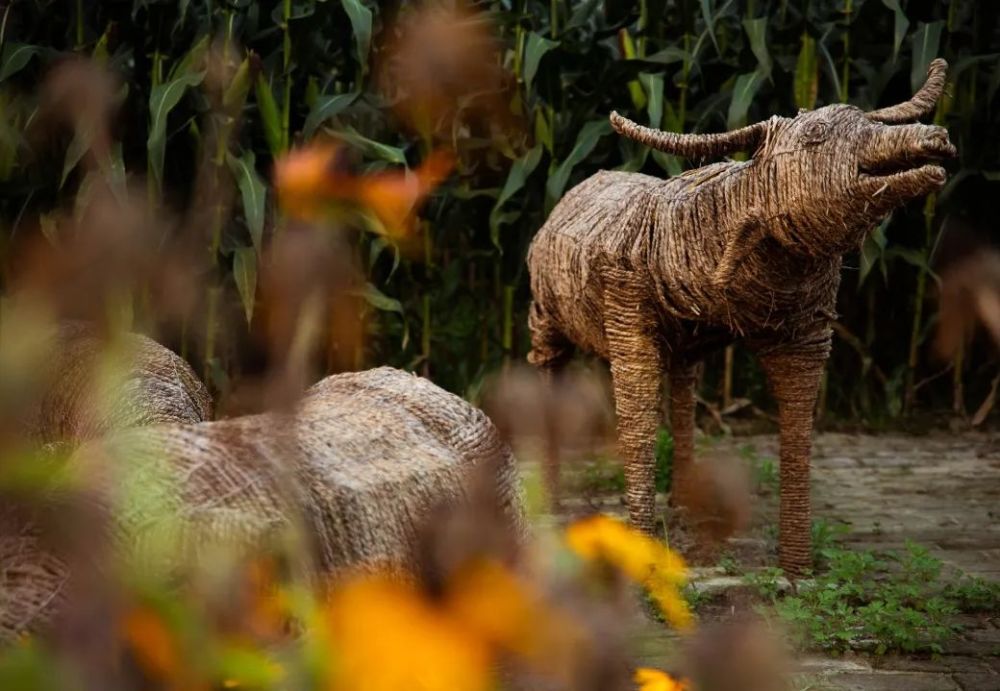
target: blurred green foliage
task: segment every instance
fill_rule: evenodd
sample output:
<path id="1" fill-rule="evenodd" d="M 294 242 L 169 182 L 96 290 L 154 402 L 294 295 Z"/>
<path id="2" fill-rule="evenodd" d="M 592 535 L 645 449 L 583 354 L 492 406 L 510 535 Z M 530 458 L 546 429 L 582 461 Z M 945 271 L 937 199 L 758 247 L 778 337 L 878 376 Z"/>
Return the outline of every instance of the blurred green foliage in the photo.
<path id="1" fill-rule="evenodd" d="M 527 352 L 525 251 L 533 234 L 564 190 L 601 167 L 668 175 L 694 165 L 612 136 L 605 116 L 614 108 L 650 125 L 678 131 L 712 131 L 844 100 L 866 108 L 903 101 L 922 81 L 926 66 L 935 55 L 949 59 L 951 85 L 935 119 L 947 125 L 962 156 L 947 187 L 938 197 L 895 213 L 846 263 L 839 308 L 844 329 L 837 341 L 825 390 L 825 411 L 877 421 L 899 415 L 919 403 L 931 407 L 978 405 L 994 367 L 991 344 L 978 341 L 951 365 L 931 360 L 924 346 L 934 322 L 932 261 L 944 217 L 961 212 L 975 223 L 992 223 L 988 203 L 1000 186 L 1000 128 L 996 127 L 1000 81 L 1000 3 L 968 0 L 549 0 L 509 0 L 476 4 L 494 19 L 508 73 L 507 108 L 520 127 L 503 135 L 458 127 L 454 140 L 462 165 L 423 211 L 428 235 L 420 257 L 400 256 L 382 237 L 362 236 L 358 256 L 369 276 L 370 337 L 359 365 L 388 363 L 423 371 L 448 388 L 474 396 L 483 374 Z M 7 239 L 24 231 L 25 219 L 70 202 L 80 185 L 79 146 L 41 150 L 23 135 L 35 111 L 34 90 L 47 66 L 69 51 L 95 56 L 121 75 L 127 88 L 113 153 L 125 174 L 148 174 L 151 193 L 178 209 L 190 199 L 207 101 L 197 87 L 205 77 L 196 57 L 214 36 L 247 52 L 224 99 L 243 120 L 237 143 L 224 159 L 239 188 L 239 214 L 219 228 L 209 249 L 219 269 L 220 290 L 253 327 L 257 253 L 275 231 L 274 199 L 264 185 L 274 158 L 302 139 L 327 130 L 348 134 L 371 170 L 419 160 L 423 146 L 393 120 L 374 82 L 380 45 L 399 7 L 367 0 L 122 0 L 110 2 L 0 2 L 0 228 Z M 229 376 L 251 366 L 236 337 L 227 352 L 186 352 L 223 387 Z M 764 382 L 747 353 L 736 350 L 733 390 L 760 401 Z M 703 389 L 711 400 L 720 381 L 721 357 L 710 362 Z M 922 382 L 949 365 L 955 374 Z"/>

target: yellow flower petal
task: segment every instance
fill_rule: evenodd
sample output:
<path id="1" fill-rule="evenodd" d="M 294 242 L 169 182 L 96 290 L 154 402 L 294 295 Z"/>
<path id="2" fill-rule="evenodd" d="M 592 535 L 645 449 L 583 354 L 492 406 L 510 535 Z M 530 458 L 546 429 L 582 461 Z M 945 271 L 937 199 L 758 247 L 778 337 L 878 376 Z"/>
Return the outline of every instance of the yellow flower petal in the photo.
<path id="1" fill-rule="evenodd" d="M 678 681 L 666 673 L 660 670 L 652 668 L 638 668 L 635 672 L 633 679 L 638 686 L 638 691 L 689 691 L 689 683 L 685 680 Z"/>
<path id="2" fill-rule="evenodd" d="M 566 530 L 566 540 L 569 547 L 582 558 L 591 561 L 604 561 L 619 569 L 634 581 L 644 586 L 657 601 L 667 621 L 677 628 L 682 629 L 690 626 L 691 616 L 686 604 L 680 594 L 680 589 L 686 581 L 686 565 L 680 556 L 665 546 L 642 533 L 609 516 L 597 515 L 571 524 Z"/>

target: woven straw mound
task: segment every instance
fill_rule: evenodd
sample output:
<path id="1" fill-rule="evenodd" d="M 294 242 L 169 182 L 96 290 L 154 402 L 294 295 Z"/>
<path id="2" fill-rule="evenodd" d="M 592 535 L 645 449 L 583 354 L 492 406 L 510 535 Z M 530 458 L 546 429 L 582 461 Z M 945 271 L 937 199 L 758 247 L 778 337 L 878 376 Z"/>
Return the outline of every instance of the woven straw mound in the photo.
<path id="1" fill-rule="evenodd" d="M 25 418 L 27 436 L 43 444 L 58 442 L 73 445 L 100 437 L 113 430 L 177 422 L 198 422 L 212 418 L 212 402 L 207 389 L 182 358 L 149 338 L 135 334 L 126 334 L 114 345 L 101 338 L 94 328 L 82 322 L 69 322 L 60 326 L 52 347 L 52 360 L 44 375 L 43 392 Z M 101 371 L 110 373 L 109 383 L 101 389 Z"/>
<path id="2" fill-rule="evenodd" d="M 209 558 L 220 543 L 249 545 L 257 549 L 294 539 L 307 546 L 308 559 L 322 572 L 378 566 L 406 570 L 414 564 L 416 538 L 423 520 L 433 508 L 465 498 L 469 472 L 483 464 L 495 464 L 499 503 L 520 528 L 522 524 L 515 466 L 512 455 L 485 414 L 424 379 L 389 368 L 329 377 L 310 389 L 294 417 L 270 414 L 191 425 L 172 425 L 131 431 L 85 446 L 68 462 L 81 476 L 96 481 L 112 506 L 117 545 L 135 560 L 173 528 L 180 543 L 179 558 Z M 3 592 L 9 595 L 0 612 L 0 640 L 27 629 L 38 630 L 57 610 L 67 570 L 40 548 L 35 535 L 0 537 L 0 557 L 17 555 L 21 568 L 5 570 Z"/>

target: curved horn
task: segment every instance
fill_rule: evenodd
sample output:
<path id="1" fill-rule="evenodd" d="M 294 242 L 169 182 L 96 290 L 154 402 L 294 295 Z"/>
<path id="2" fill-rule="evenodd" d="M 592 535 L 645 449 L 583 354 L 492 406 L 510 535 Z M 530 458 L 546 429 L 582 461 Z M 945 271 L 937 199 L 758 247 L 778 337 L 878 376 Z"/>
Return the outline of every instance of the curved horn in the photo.
<path id="1" fill-rule="evenodd" d="M 866 113 L 869 119 L 889 124 L 898 124 L 913 121 L 933 112 L 945 86 L 948 65 L 944 59 L 938 58 L 930 63 L 926 81 L 919 91 L 908 101 L 889 107 Z"/>
<path id="2" fill-rule="evenodd" d="M 663 131 L 642 126 L 620 115 L 616 112 L 612 112 L 609 119 L 613 128 L 620 134 L 652 148 L 668 153 L 688 158 L 715 157 L 738 151 L 747 151 L 755 149 L 766 132 L 768 123 L 762 122 L 728 132 L 713 134 L 681 134 Z"/>

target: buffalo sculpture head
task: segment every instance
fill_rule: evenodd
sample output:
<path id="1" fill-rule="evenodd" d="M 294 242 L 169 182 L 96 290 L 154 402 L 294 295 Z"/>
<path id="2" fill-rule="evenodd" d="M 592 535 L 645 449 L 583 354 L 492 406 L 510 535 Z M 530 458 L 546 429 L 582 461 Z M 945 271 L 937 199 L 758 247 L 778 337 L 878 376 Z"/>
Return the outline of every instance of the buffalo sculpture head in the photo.
<path id="1" fill-rule="evenodd" d="M 909 101 L 867 113 L 854 106 L 838 104 L 802 112 L 793 118 L 777 116 L 736 130 L 715 134 L 680 134 L 643 127 L 613 112 L 610 119 L 617 133 L 667 153 L 694 159 L 717 157 L 741 151 L 754 152 L 749 160 L 739 164 L 739 182 L 732 182 L 733 205 L 742 208 L 783 245 L 815 256 L 842 253 L 856 247 L 869 229 L 894 208 L 942 188 L 947 175 L 939 160 L 955 156 L 956 150 L 943 127 L 914 123 L 918 118 L 932 114 L 945 86 L 947 63 L 939 58 L 930 64 L 926 83 Z"/>

